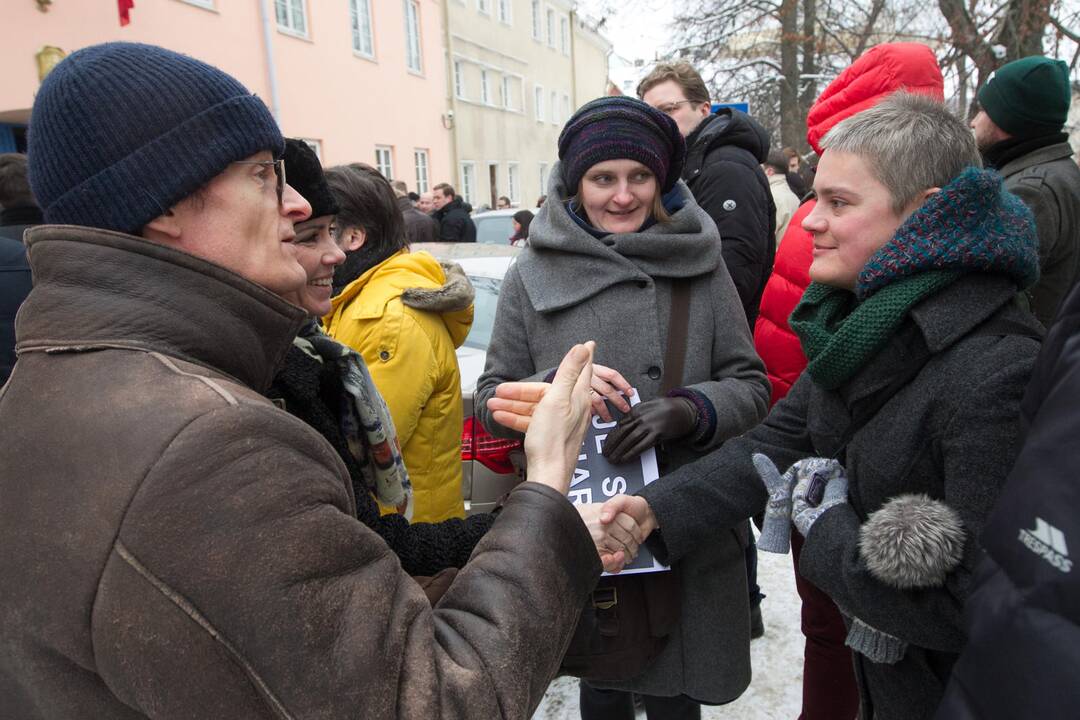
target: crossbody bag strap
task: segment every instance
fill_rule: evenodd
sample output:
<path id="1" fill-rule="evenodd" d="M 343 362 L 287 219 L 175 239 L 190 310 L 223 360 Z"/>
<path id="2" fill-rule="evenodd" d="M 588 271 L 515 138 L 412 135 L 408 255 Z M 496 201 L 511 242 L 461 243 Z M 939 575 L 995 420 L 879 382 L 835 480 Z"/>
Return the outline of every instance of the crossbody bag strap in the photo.
<path id="1" fill-rule="evenodd" d="M 681 385 L 684 371 L 688 332 L 690 287 L 690 278 L 674 278 L 672 282 L 672 292 L 667 341 L 664 359 L 663 379 L 660 390 L 661 397 Z"/>

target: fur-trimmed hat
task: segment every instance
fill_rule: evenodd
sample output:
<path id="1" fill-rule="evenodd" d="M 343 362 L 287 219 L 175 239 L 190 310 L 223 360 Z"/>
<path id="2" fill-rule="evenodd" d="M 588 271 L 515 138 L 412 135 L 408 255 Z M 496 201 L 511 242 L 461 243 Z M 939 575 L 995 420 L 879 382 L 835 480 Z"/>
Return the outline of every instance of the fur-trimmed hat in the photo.
<path id="1" fill-rule="evenodd" d="M 48 223 L 71 224 L 134 233 L 220 174 L 229 164 L 266 150 L 280 157 L 284 140 L 267 106 L 229 74 L 196 59 L 160 47 L 116 41 L 77 50 L 52 70 L 43 82 L 33 106 L 28 138 L 31 187 Z"/>
<path id="2" fill-rule="evenodd" d="M 676 123 L 664 113 L 637 99 L 621 96 L 599 98 L 584 105 L 568 120 L 558 139 L 558 156 L 568 194 L 576 193 L 581 179 L 590 167 L 606 160 L 628 159 L 640 162 L 653 172 L 663 194 L 672 189 L 680 177 L 685 159 L 686 145 Z"/>

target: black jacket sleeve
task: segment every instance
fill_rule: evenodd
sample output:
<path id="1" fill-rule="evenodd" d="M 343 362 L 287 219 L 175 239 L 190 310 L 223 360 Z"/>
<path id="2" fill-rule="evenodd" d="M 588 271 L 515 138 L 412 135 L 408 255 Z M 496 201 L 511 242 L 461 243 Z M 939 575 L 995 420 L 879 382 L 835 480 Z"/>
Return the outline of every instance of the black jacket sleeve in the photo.
<path id="1" fill-rule="evenodd" d="M 775 226 L 775 210 L 770 210 L 771 197 L 767 188 L 762 186 L 752 169 L 740 163 L 722 160 L 706 163 L 699 178 L 693 183 L 692 190 L 696 201 L 715 222 L 721 239 L 723 258 L 736 288 L 748 319 L 752 322 L 756 315 L 762 291 L 772 268 L 775 240 L 770 224 L 770 212 L 773 216 L 771 225 Z"/>
<path id="2" fill-rule="evenodd" d="M 465 219 L 459 213 L 451 212 L 446 215 L 441 222 L 439 228 L 439 240 L 446 242 L 459 242 L 464 240 L 465 228 Z"/>

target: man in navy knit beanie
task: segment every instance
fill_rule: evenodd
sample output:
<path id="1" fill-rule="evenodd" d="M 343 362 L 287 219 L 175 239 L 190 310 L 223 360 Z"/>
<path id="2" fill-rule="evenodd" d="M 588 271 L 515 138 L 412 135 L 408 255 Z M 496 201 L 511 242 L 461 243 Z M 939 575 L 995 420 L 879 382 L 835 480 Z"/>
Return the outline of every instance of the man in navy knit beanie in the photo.
<path id="1" fill-rule="evenodd" d="M 590 533 L 565 495 L 587 416 L 590 348 L 573 349 L 531 421 L 530 480 L 510 494 L 497 520 L 435 610 L 380 537 L 356 520 L 352 481 L 336 452 L 321 436 L 262 397 L 307 316 L 281 297 L 309 282 L 295 255 L 293 224 L 310 216 L 312 207 L 286 181 L 281 133 L 263 102 L 228 74 L 192 58 L 147 44 L 109 43 L 77 51 L 54 68 L 37 93 L 29 131 L 30 180 L 47 222 L 25 234 L 34 286 L 16 318 L 17 364 L 0 394 L 0 547 L 0 715 L 13 718 L 498 717 L 530 717 L 555 671 L 602 565 Z"/>

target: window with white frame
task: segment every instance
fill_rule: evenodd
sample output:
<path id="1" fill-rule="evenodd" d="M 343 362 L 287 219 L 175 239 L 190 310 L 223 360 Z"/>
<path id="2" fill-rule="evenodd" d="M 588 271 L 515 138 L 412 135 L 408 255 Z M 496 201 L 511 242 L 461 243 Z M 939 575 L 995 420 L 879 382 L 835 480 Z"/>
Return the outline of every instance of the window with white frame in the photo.
<path id="1" fill-rule="evenodd" d="M 563 15 L 560 19 L 560 40 L 561 50 L 564 55 L 570 55 L 570 49 L 569 18 Z"/>
<path id="2" fill-rule="evenodd" d="M 490 14 L 490 0 L 477 0 L 477 10 L 481 13 L 486 14 Z"/>
<path id="3" fill-rule="evenodd" d="M 537 122 L 543 122 L 544 118 L 544 94 L 543 87 L 537 84 L 534 89 L 534 94 L 535 114 Z"/>
<path id="4" fill-rule="evenodd" d="M 547 190 L 548 170 L 548 164 L 541 162 L 539 165 L 539 172 L 540 192 L 541 196 L 545 194 Z"/>
<path id="5" fill-rule="evenodd" d="M 563 94 L 562 99 L 562 113 L 563 121 L 568 121 L 571 115 L 570 99 L 568 94 Z"/>
<path id="6" fill-rule="evenodd" d="M 368 58 L 374 58 L 374 50 L 371 9 L 371 0 L 349 0 L 353 52 Z"/>
<path id="7" fill-rule="evenodd" d="M 404 6 L 406 41 L 406 63 L 409 70 L 418 73 L 422 71 L 422 63 L 420 33 L 420 8 L 417 0 L 404 0 Z"/>
<path id="8" fill-rule="evenodd" d="M 549 47 L 554 48 L 556 47 L 556 38 L 555 11 L 547 7 L 546 15 L 547 43 Z"/>
<path id="9" fill-rule="evenodd" d="M 512 24 L 512 0 L 496 0 L 498 11 L 498 17 L 501 22 L 508 25 Z"/>
<path id="10" fill-rule="evenodd" d="M 389 181 L 393 181 L 392 154 L 392 147 L 388 146 L 376 146 L 375 152 L 376 162 L 376 169 Z"/>
<path id="11" fill-rule="evenodd" d="M 423 193 L 429 191 L 429 180 L 428 176 L 429 160 L 428 149 L 414 149 L 414 158 L 416 170 L 416 193 Z"/>
<path id="12" fill-rule="evenodd" d="M 553 124 L 559 124 L 558 107 L 558 93 L 555 91 L 551 91 L 550 96 L 550 110 L 551 114 L 550 119 Z"/>
<path id="13" fill-rule="evenodd" d="M 491 97 L 489 81 L 489 71 L 486 69 L 481 69 L 480 74 L 480 97 L 481 103 L 487 105 L 491 104 Z"/>
<path id="14" fill-rule="evenodd" d="M 507 164 L 507 195 L 510 199 L 512 204 L 516 204 L 520 202 L 520 187 L 519 166 L 517 162 L 511 162 Z"/>
<path id="15" fill-rule="evenodd" d="M 471 204 L 474 202 L 474 197 L 476 189 L 476 170 L 474 162 L 462 162 L 460 166 L 461 194 L 465 201 Z"/>
<path id="16" fill-rule="evenodd" d="M 292 34 L 307 37 L 307 29 L 305 0 L 275 0 L 276 19 L 279 30 Z"/>
<path id="17" fill-rule="evenodd" d="M 453 64 L 455 94 L 457 98 L 466 99 L 465 85 L 464 70 L 462 62 L 455 60 Z"/>
<path id="18" fill-rule="evenodd" d="M 531 0 L 532 36 L 534 40 L 542 41 L 542 26 L 541 7 L 540 0 Z"/>
<path id="19" fill-rule="evenodd" d="M 321 162 L 322 158 L 321 141 L 317 139 L 303 138 L 298 138 L 303 142 L 309 146 L 314 152 L 316 156 Z"/>

